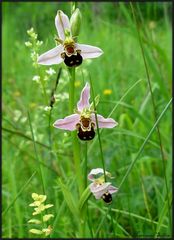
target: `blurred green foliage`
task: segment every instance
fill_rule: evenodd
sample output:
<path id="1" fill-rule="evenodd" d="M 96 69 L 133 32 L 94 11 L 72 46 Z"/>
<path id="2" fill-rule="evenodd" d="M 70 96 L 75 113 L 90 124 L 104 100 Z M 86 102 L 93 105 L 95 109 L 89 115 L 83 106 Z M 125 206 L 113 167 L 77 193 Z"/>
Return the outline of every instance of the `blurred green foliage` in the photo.
<path id="1" fill-rule="evenodd" d="M 59 2 L 42 3 L 38 2 L 18 2 L 12 3 L 2 2 L 2 40 L 3 80 L 2 84 L 3 136 L 3 163 L 2 167 L 3 183 L 2 190 L 3 210 L 5 210 L 14 199 L 21 188 L 37 168 L 37 163 L 33 148 L 33 142 L 21 136 L 21 134 L 31 137 L 31 133 L 27 116 L 27 109 L 30 113 L 36 139 L 47 147 L 37 145 L 38 152 L 45 165 L 53 170 L 44 169 L 49 201 L 53 203 L 59 215 L 53 237 L 76 237 L 75 226 L 72 215 L 66 204 L 61 189 L 56 183 L 59 175 L 71 190 L 76 202 L 78 198 L 76 185 L 73 181 L 74 169 L 72 158 L 72 150 L 70 134 L 63 131 L 51 128 L 54 154 L 50 160 L 48 130 L 48 113 L 39 107 L 47 106 L 41 88 L 32 79 L 37 73 L 33 67 L 29 50 L 24 44 L 28 39 L 27 30 L 33 27 L 38 35 L 38 39 L 44 41 L 39 54 L 43 53 L 55 46 L 54 38 L 57 34 L 54 22 L 57 10 L 61 8 L 69 17 L 71 13 L 71 3 Z M 113 181 L 115 186 L 118 186 L 148 133 L 153 126 L 155 121 L 144 64 L 139 44 L 138 37 L 129 3 L 103 2 L 79 2 L 78 6 L 82 13 L 82 22 L 81 31 L 78 39 L 80 43 L 93 45 L 102 48 L 104 53 L 100 58 L 85 62 L 77 70 L 76 100 L 78 100 L 84 82 L 89 81 L 89 72 L 93 82 L 95 94 L 100 94 L 100 102 L 98 106 L 98 112 L 107 117 L 117 103 L 118 105 L 112 116 L 120 124 L 117 128 L 104 130 L 101 135 L 106 169 L 116 177 Z M 107 219 L 107 223 L 99 233 L 99 237 L 132 236 L 154 236 L 160 219 L 165 226 L 161 227 L 159 232 L 161 236 L 171 235 L 168 212 L 162 211 L 166 202 L 166 187 L 159 143 L 158 135 L 154 132 L 123 187 L 113 201 L 112 207 L 118 211 L 112 213 L 115 223 Z M 172 39 L 171 26 L 172 4 L 167 2 L 135 3 L 134 4 L 148 66 L 158 117 L 171 97 L 172 61 Z M 3 237 L 28 237 L 28 229 L 27 222 L 31 215 L 28 205 L 31 201 L 30 196 L 32 192 L 41 193 L 41 185 L 37 174 L 12 207 L 3 217 Z M 171 192 L 171 108 L 165 115 L 160 123 L 160 127 L 166 166 L 167 183 Z M 89 207 L 89 218 L 95 232 L 103 216 L 103 202 L 97 201 L 91 196 Z M 97 138 L 88 144 L 88 170 L 97 167 L 102 167 L 98 142 Z M 68 116 L 68 98 L 55 103 L 52 119 L 52 124 L 56 119 Z M 62 64 L 63 71 L 62 78 L 66 85 L 58 85 L 57 94 L 62 95 L 68 93 L 68 76 L 66 72 L 66 67 Z M 48 100 L 55 81 L 55 75 L 47 83 L 47 94 Z M 157 222 L 156 224 L 134 217 L 131 212 Z M 107 96 L 102 92 L 107 89 L 113 90 L 111 94 Z M 83 161 L 84 144 L 81 144 L 81 157 Z M 40 66 L 43 75 L 48 66 Z M 125 97 L 121 100 L 123 96 L 135 83 L 135 85 Z M 57 72 L 60 67 L 55 65 L 51 67 Z M 87 237 L 91 237 L 89 229 Z"/>

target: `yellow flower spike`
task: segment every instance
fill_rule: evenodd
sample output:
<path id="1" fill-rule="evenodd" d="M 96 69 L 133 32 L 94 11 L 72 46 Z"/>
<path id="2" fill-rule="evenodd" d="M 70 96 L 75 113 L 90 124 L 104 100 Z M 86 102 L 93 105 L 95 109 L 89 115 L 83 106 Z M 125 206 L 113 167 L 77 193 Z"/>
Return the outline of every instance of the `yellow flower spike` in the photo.
<path id="1" fill-rule="evenodd" d="M 52 231 L 52 228 L 49 224 L 48 228 L 42 229 L 42 232 L 45 233 L 45 237 L 46 236 L 50 235 Z"/>
<path id="2" fill-rule="evenodd" d="M 32 219 L 28 221 L 28 223 L 41 224 L 41 221 L 37 219 Z"/>
<path id="3" fill-rule="evenodd" d="M 29 232 L 35 234 L 40 235 L 44 233 L 40 230 L 36 229 L 30 229 Z"/>
<path id="4" fill-rule="evenodd" d="M 43 218 L 43 222 L 45 222 L 49 221 L 50 217 L 51 218 L 55 216 L 52 214 L 46 214 L 48 215 L 44 215 Z"/>

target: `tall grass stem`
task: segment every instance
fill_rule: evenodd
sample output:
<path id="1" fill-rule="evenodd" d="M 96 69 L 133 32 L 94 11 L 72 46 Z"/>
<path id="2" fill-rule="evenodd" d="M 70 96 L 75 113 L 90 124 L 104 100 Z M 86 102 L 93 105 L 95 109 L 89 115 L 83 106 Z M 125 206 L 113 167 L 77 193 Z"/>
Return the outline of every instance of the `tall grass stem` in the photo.
<path id="1" fill-rule="evenodd" d="M 30 128 L 31 133 L 32 135 L 32 139 L 33 141 L 35 154 L 38 164 L 40 176 L 41 177 L 42 187 L 44 195 L 46 195 L 45 185 L 44 181 L 43 172 L 42 165 L 40 164 L 40 160 L 37 152 L 35 139 L 34 136 L 32 125 L 30 115 L 28 110 L 28 117 Z"/>
<path id="2" fill-rule="evenodd" d="M 144 63 L 146 73 L 148 82 L 149 89 L 151 94 L 152 104 L 154 113 L 155 121 L 157 121 L 157 114 L 156 109 L 155 102 L 152 89 L 150 77 L 148 68 L 145 56 L 143 45 L 140 33 L 140 31 L 137 20 L 134 8 L 132 3 L 130 1 L 130 4 L 131 8 L 135 23 L 138 35 L 138 38 L 141 50 Z M 168 210 L 170 225 L 171 227 L 171 219 L 170 208 L 169 201 L 168 197 L 169 193 L 167 182 L 166 171 L 165 159 L 163 149 L 161 137 L 160 130 L 158 125 L 156 125 L 157 134 L 158 134 L 160 148 L 162 160 L 163 168 L 164 178 L 166 187 L 168 203 Z"/>

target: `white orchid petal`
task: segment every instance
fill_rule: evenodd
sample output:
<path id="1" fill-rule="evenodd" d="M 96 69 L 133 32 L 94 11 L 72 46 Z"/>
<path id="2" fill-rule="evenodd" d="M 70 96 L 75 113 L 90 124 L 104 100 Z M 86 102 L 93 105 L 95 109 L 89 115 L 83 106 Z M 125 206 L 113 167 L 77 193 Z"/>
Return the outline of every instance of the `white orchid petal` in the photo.
<path id="1" fill-rule="evenodd" d="M 85 108 L 89 108 L 90 106 L 89 102 L 90 96 L 90 87 L 89 83 L 86 83 L 85 87 L 83 88 L 81 92 L 81 96 L 79 102 L 77 104 L 77 108 L 80 112 L 81 111 Z"/>
<path id="2" fill-rule="evenodd" d="M 57 13 L 57 14 L 55 18 L 55 24 L 58 34 L 58 35 L 61 40 L 65 40 L 65 31 L 66 29 L 70 31 L 70 22 L 68 16 L 64 14 L 60 9 Z"/>
<path id="3" fill-rule="evenodd" d="M 73 114 L 69 116 L 68 116 L 63 119 L 59 119 L 56 121 L 55 122 L 53 125 L 55 127 L 60 129 L 64 129 L 67 130 L 72 131 L 76 129 L 76 124 L 80 121 L 80 117 L 79 114 Z"/>
<path id="4" fill-rule="evenodd" d="M 97 113 L 97 117 L 99 128 L 112 128 L 118 125 L 118 124 L 114 119 L 110 118 L 105 118 L 102 116 L 98 114 Z M 95 123 L 95 128 L 97 128 L 96 120 L 94 112 L 92 115 L 91 113 L 91 118 L 94 123 Z"/>
<path id="5" fill-rule="evenodd" d="M 88 175 L 88 179 L 92 181 L 95 180 L 95 176 L 101 173 L 102 174 L 104 174 L 104 170 L 101 168 L 95 168 L 97 169 L 92 169 Z M 106 175 L 110 173 L 106 171 L 105 172 Z"/>
<path id="6" fill-rule="evenodd" d="M 76 44 L 75 46 L 76 50 L 81 50 L 81 53 L 80 53 L 83 59 L 94 58 L 98 57 L 103 54 L 103 52 L 100 48 L 89 45 L 83 44 Z"/>
<path id="7" fill-rule="evenodd" d="M 58 64 L 62 62 L 63 61 L 63 57 L 62 59 L 61 54 L 64 50 L 62 45 L 59 45 L 54 48 L 46 52 L 38 57 L 38 63 L 42 65 L 47 65 Z"/>

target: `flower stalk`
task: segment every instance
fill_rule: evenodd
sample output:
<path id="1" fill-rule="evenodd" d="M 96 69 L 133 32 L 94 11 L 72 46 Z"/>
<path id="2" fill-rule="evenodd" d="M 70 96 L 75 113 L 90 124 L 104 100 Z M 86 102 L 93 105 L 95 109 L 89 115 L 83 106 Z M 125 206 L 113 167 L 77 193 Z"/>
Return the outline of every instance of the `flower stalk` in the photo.
<path id="1" fill-rule="evenodd" d="M 104 179 L 106 183 L 106 177 L 105 164 L 103 155 L 103 151 L 101 142 L 100 135 L 98 120 L 96 112 L 96 107 L 94 93 L 92 82 L 92 81 L 90 76 L 90 82 L 92 94 L 94 108 L 95 116 L 96 123 L 97 129 L 97 131 L 99 143 L 101 155 L 101 159 L 104 172 Z"/>
<path id="2" fill-rule="evenodd" d="M 76 175 L 77 176 L 77 180 L 79 189 L 79 194 L 81 195 L 83 191 L 83 185 L 81 179 L 82 174 L 80 164 L 80 145 L 79 143 L 75 132 L 70 133 L 72 134 L 73 152 L 74 163 Z M 70 78 L 69 97 L 69 109 L 70 115 L 73 112 L 74 108 L 74 98 L 75 74 L 75 67 L 71 68 L 68 68 L 70 74 Z"/>

